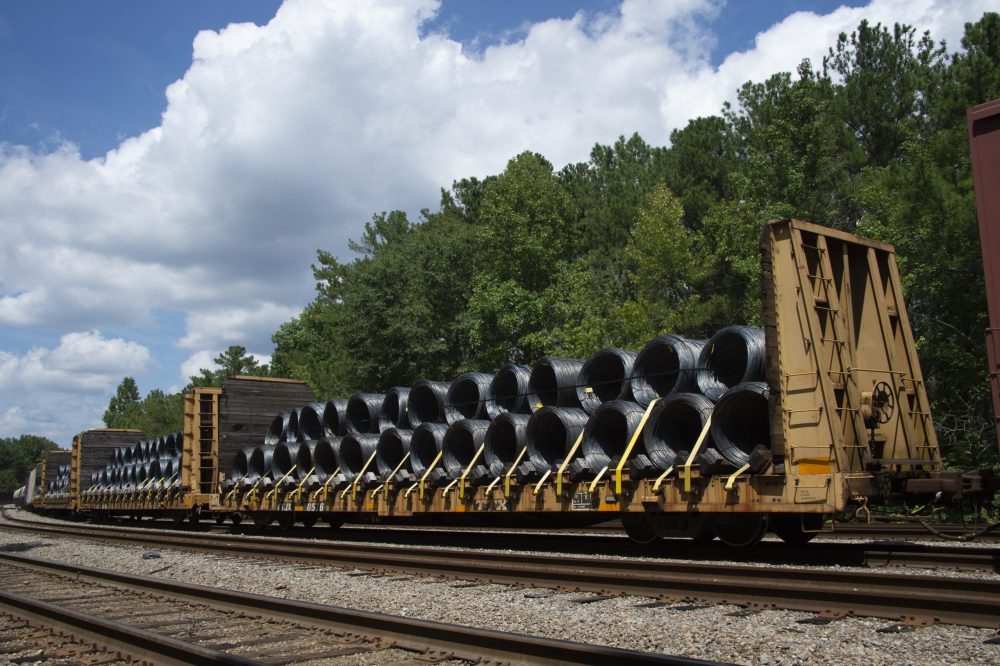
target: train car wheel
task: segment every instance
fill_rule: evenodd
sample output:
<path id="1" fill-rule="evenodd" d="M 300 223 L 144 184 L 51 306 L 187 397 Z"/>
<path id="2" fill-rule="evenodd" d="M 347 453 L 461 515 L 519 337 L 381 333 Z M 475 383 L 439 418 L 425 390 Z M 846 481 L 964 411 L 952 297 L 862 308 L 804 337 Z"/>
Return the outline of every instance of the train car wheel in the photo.
<path id="1" fill-rule="evenodd" d="M 243 515 L 239 512 L 230 514 L 230 519 L 233 525 L 237 526 L 241 524 L 243 519 Z"/>
<path id="2" fill-rule="evenodd" d="M 226 519 L 226 515 L 220 512 L 215 515 L 215 523 L 220 526 L 224 524 Z"/>
<path id="3" fill-rule="evenodd" d="M 644 515 L 639 514 L 637 515 L 626 515 L 621 518 L 627 537 L 635 543 L 642 545 L 650 544 L 658 540 L 660 536 L 650 520 Z"/>
<path id="4" fill-rule="evenodd" d="M 814 538 L 823 525 L 824 519 L 823 514 L 790 514 L 788 515 L 773 515 L 769 521 L 771 530 L 786 543 L 793 545 L 804 545 Z"/>
<path id="5" fill-rule="evenodd" d="M 721 541 L 730 547 L 746 547 L 755 545 L 761 541 L 768 529 L 768 520 L 766 514 L 740 514 L 720 520 L 713 521 L 716 534 Z"/>
<path id="6" fill-rule="evenodd" d="M 275 517 L 273 512 L 258 512 L 253 514 L 254 525 L 259 528 L 265 528 L 271 525 L 274 521 Z"/>
<path id="7" fill-rule="evenodd" d="M 344 521 L 338 518 L 332 516 L 328 516 L 324 518 L 328 524 L 330 528 L 335 529 L 340 528 L 344 523 Z"/>
<path id="8" fill-rule="evenodd" d="M 295 522 L 295 515 L 291 512 L 280 512 L 278 515 L 277 520 L 279 527 L 284 530 L 291 529 Z"/>
<path id="9" fill-rule="evenodd" d="M 301 522 L 304 527 L 308 529 L 314 527 L 318 520 L 319 516 L 315 514 L 309 514 L 302 517 Z"/>

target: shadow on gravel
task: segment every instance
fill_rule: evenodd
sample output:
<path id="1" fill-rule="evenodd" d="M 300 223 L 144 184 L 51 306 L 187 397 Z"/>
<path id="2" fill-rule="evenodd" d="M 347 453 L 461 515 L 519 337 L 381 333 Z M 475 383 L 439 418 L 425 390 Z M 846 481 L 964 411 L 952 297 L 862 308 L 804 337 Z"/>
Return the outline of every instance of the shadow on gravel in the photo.
<path id="1" fill-rule="evenodd" d="M 50 544 L 39 542 L 34 543 L 13 543 L 0 546 L 0 552 L 8 552 L 12 553 L 25 552 L 32 550 L 39 547 L 48 547 Z"/>

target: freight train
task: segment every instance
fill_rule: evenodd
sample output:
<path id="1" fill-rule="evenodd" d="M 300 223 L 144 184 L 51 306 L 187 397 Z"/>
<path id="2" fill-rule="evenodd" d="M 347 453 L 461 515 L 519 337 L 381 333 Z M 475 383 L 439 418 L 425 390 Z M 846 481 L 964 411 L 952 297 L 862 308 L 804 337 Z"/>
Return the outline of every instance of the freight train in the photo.
<path id="1" fill-rule="evenodd" d="M 75 437 L 70 451 L 50 453 L 20 493 L 25 502 L 42 511 L 93 516 L 151 516 L 270 524 L 372 522 L 578 526 L 619 518 L 630 538 L 646 544 L 666 535 L 752 546 L 770 530 L 789 542 L 806 542 L 821 530 L 826 517 L 849 509 L 866 518 L 874 506 L 898 502 L 944 503 L 979 497 L 985 491 L 979 474 L 944 471 L 892 246 L 797 220 L 775 220 L 764 226 L 761 241 L 762 328 L 727 326 L 705 341 L 662 334 L 637 351 L 604 348 L 585 360 L 543 357 L 532 366 L 506 365 L 492 373 L 467 372 L 450 382 L 419 380 L 411 386 L 319 402 L 303 381 L 233 376 L 219 388 L 196 388 L 185 395 L 183 432 L 149 439 L 137 431 L 89 430 Z"/>

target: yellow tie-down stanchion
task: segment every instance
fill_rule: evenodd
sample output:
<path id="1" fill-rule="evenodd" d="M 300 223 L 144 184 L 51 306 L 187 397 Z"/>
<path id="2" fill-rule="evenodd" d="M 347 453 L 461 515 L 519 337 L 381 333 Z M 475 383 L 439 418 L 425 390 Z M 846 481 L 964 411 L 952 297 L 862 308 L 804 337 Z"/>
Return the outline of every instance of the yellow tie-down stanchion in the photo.
<path id="1" fill-rule="evenodd" d="M 342 499 L 346 496 L 347 492 L 350 492 L 352 501 L 355 501 L 358 487 L 361 481 L 362 476 L 366 473 L 367 469 L 376 458 L 377 451 L 373 451 L 372 453 L 359 472 L 356 474 L 354 479 L 347 489 L 346 487 L 339 497 Z"/>
<path id="2" fill-rule="evenodd" d="M 583 441 L 583 429 L 579 435 L 557 472 L 556 481 L 556 495 L 561 497 L 562 493 L 562 485 L 564 472 L 576 454 Z M 544 479 L 544 476 L 535 489 L 534 494 L 537 495 Z"/>
<path id="3" fill-rule="evenodd" d="M 733 490 L 736 479 L 750 469 L 750 463 L 746 463 L 732 474 L 728 478 L 724 486 L 726 491 L 730 491 Z"/>
<path id="4" fill-rule="evenodd" d="M 468 475 L 484 451 L 485 447 L 485 443 L 482 443 L 470 462 L 466 467 L 460 477 L 456 479 L 446 487 L 443 493 L 444 497 L 448 495 L 453 486 L 458 485 L 458 495 L 459 499 L 464 499 L 465 481 Z"/>
<path id="5" fill-rule="evenodd" d="M 410 457 L 411 453 L 407 452 L 403 457 L 399 463 L 385 479 L 381 487 L 383 491 L 384 498 L 388 500 L 391 482 L 395 476 L 407 461 Z"/>
<path id="6" fill-rule="evenodd" d="M 437 455 L 432 462 L 427 468 L 416 485 L 419 485 L 419 496 L 422 501 L 424 499 L 425 491 L 425 482 L 432 470 L 434 470 L 437 465 L 440 461 L 443 455 L 443 451 L 439 451 Z M 413 490 L 413 486 L 407 491 L 406 496 Z"/>
<path id="7" fill-rule="evenodd" d="M 712 415 L 710 414 L 707 419 L 699 436 L 687 459 L 682 467 L 682 471 L 684 476 L 684 490 L 687 494 L 691 492 L 691 466 L 707 438 L 711 425 Z"/>
<path id="8" fill-rule="evenodd" d="M 293 491 L 294 498 L 293 502 L 297 504 L 300 503 L 305 484 L 307 483 L 309 478 L 315 470 L 315 466 L 304 475 L 302 480 L 297 487 L 295 491 Z"/>
<path id="9" fill-rule="evenodd" d="M 514 472 L 528 451 L 527 446 L 524 446 L 518 454 L 510 468 L 504 476 L 504 494 L 505 498 L 509 498 L 510 494 L 510 485 L 511 477 Z"/>
<path id="10" fill-rule="evenodd" d="M 624 467 L 628 460 L 656 404 L 659 402 L 660 398 L 656 398 L 651 401 L 647 407 L 638 425 L 620 459 L 615 471 L 615 495 L 622 495 L 622 474 Z M 591 493 L 596 486 L 592 483 L 591 488 Z"/>
<path id="11" fill-rule="evenodd" d="M 244 497 L 245 503 L 248 499 L 250 504 L 257 504 L 257 490 L 260 483 L 265 479 L 261 475 Z"/>
<path id="12" fill-rule="evenodd" d="M 276 481 L 273 488 L 265 494 L 262 501 L 269 501 L 272 496 L 277 501 L 277 494 L 284 482 L 296 469 L 298 465 L 294 464 L 280 479 Z"/>
<path id="13" fill-rule="evenodd" d="M 319 499 L 324 505 L 326 505 L 331 484 L 336 476 L 340 471 L 339 466 L 335 471 L 327 475 L 327 479 L 321 487 L 310 495 L 309 503 L 316 503 Z M 320 496 L 322 496 L 321 501 Z"/>

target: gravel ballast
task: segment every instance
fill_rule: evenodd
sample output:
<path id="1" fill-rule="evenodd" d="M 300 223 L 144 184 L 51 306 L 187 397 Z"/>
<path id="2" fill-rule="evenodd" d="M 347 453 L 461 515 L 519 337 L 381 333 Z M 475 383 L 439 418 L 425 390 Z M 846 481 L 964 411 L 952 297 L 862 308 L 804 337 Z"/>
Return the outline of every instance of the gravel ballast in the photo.
<path id="1" fill-rule="evenodd" d="M 714 605 L 683 610 L 667 606 L 639 608 L 650 600 L 636 597 L 619 597 L 583 604 L 572 601 L 590 595 L 525 589 L 493 584 L 462 587 L 463 583 L 418 576 L 376 576 L 324 566 L 299 566 L 260 560 L 159 550 L 160 558 L 142 559 L 148 547 L 99 544 L 77 539 L 24 534 L 0 528 L 0 549 L 15 544 L 38 544 L 27 553 L 38 557 L 249 592 L 425 619 L 626 648 L 745 664 L 1000 664 L 1000 646 L 983 643 L 994 635 L 991 630 L 937 624 L 899 633 L 878 632 L 893 625 L 889 620 L 846 618 L 825 625 L 797 624 L 797 620 L 813 617 L 810 613 L 771 610 L 743 614 L 738 607 Z"/>

